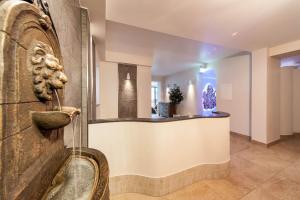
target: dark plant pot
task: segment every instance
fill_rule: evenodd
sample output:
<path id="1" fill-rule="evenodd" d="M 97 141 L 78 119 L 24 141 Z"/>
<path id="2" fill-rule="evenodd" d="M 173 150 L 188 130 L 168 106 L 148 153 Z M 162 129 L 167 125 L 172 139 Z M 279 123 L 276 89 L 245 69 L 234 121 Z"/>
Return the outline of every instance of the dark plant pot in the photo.
<path id="1" fill-rule="evenodd" d="M 176 110 L 177 106 L 178 105 L 174 104 L 170 103 L 169 113 L 169 117 L 172 117 L 177 114 Z"/>

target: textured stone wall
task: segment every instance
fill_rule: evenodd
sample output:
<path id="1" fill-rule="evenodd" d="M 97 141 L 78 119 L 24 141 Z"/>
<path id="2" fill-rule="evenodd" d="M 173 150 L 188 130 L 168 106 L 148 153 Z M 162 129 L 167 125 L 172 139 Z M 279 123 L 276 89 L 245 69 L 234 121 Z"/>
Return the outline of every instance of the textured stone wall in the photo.
<path id="1" fill-rule="evenodd" d="M 71 106 L 79 108 L 82 108 L 82 60 L 81 25 L 81 9 L 79 4 L 79 0 L 47 0 L 57 33 L 59 40 L 66 74 L 69 80 L 65 88 L 65 96 L 63 104 L 67 106 Z M 65 128 L 65 132 L 64 136 L 65 144 L 70 147 L 72 144 L 73 139 L 71 125 Z M 76 144 L 77 146 L 79 142 L 77 139 Z M 85 95 L 83 98 L 87 98 Z M 78 129 L 76 132 L 79 133 Z M 77 138 L 79 138 L 77 134 Z"/>
<path id="2" fill-rule="evenodd" d="M 47 0 L 49 4 L 50 11 L 57 33 L 60 44 L 65 71 L 65 72 L 68 77 L 68 84 L 66 85 L 65 92 L 64 104 L 77 107 L 81 107 L 81 13 L 80 11 L 79 0 Z"/>
<path id="3" fill-rule="evenodd" d="M 83 99 L 88 98 L 82 95 L 82 66 L 81 19 L 81 11 L 78 0 L 60 0 L 62 1 L 49 0 L 50 11 L 56 28 L 60 46 L 50 25 L 48 28 L 42 27 L 41 20 L 45 19 L 40 14 L 39 10 L 27 3 L 19 1 L 0 0 L 0 113 L 0 200 L 23 199 L 39 199 L 45 190 L 50 184 L 53 178 L 65 157 L 64 150 L 64 146 L 63 129 L 50 131 L 42 131 L 32 122 L 31 111 L 52 111 L 53 107 L 58 105 L 55 95 L 53 95 L 53 101 L 41 102 L 35 95 L 33 91 L 33 75 L 31 63 L 31 57 L 35 42 L 39 41 L 52 47 L 54 56 L 58 58 L 64 67 L 68 80 L 64 91 L 59 91 L 59 96 L 64 105 L 81 108 Z M 65 131 L 65 144 L 71 147 L 72 141 L 71 125 Z"/>
<path id="4" fill-rule="evenodd" d="M 135 65 L 121 64 L 118 65 L 119 80 L 119 84 L 118 105 L 118 117 L 121 118 L 126 118 L 131 117 L 136 118 L 137 116 L 137 66 Z M 127 75 L 129 73 L 130 78 L 131 79 L 127 80 Z"/>
<path id="5" fill-rule="evenodd" d="M 43 132 L 34 125 L 31 116 L 31 111 L 46 111 L 53 110 L 53 106 L 57 104 L 54 96 L 52 101 L 41 102 L 36 96 L 33 90 L 33 71 L 32 60 L 36 47 L 37 41 L 51 47 L 51 53 L 61 61 L 61 56 L 56 37 L 50 26 L 49 29 L 42 28 L 40 21 L 42 18 L 38 9 L 26 3 L 19 1 L 1 1 L 0 6 L 0 111 L 0 200 L 25 199 L 39 199 L 46 187 L 50 184 L 53 177 L 59 167 L 64 156 L 63 129 L 58 130 Z M 64 96 L 59 92 L 60 99 Z"/>
<path id="6" fill-rule="evenodd" d="M 82 84 L 81 86 L 82 90 L 82 94 L 81 98 L 82 102 L 81 113 L 81 118 L 82 124 L 81 122 L 82 138 L 82 144 L 83 146 L 87 147 L 88 121 L 88 110 L 90 106 L 88 106 L 89 100 L 88 102 L 89 94 L 88 96 L 89 91 L 88 82 L 88 75 L 90 78 L 89 69 L 88 71 L 91 62 L 90 55 L 90 24 L 88 14 L 88 10 L 83 8 L 81 10 L 81 35 L 82 41 L 81 46 L 82 44 L 82 63 L 81 74 L 82 80 L 81 78 Z"/>

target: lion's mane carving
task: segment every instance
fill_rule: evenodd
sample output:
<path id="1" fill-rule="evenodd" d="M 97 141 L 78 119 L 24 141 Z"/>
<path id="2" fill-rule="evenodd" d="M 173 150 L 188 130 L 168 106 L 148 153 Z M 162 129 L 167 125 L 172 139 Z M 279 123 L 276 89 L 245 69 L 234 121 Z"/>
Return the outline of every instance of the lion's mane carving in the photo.
<path id="1" fill-rule="evenodd" d="M 67 81 L 67 77 L 63 72 L 63 66 L 61 66 L 58 59 L 54 56 L 51 47 L 41 42 L 39 42 L 33 46 L 33 55 L 31 58 L 31 62 L 33 66 L 33 79 L 34 91 L 37 97 L 41 100 L 52 100 L 53 90 L 62 89 Z"/>

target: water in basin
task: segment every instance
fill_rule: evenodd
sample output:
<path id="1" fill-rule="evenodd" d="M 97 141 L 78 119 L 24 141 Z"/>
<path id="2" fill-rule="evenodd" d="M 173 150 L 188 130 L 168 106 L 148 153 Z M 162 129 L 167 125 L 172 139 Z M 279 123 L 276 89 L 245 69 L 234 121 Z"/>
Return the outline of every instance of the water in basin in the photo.
<path id="1" fill-rule="evenodd" d="M 82 157 L 72 155 L 56 176 L 53 181 L 53 185 L 48 191 L 43 199 L 46 200 L 86 200 L 91 199 L 96 185 L 97 184 L 98 170 L 97 163 L 93 160 L 86 157 L 80 156 Z"/>

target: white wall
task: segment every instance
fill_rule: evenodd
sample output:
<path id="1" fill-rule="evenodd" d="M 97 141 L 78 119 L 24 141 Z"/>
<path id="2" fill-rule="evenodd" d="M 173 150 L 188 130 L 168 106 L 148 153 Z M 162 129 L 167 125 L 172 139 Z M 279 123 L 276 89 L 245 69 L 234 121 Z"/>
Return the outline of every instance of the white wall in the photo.
<path id="1" fill-rule="evenodd" d="M 97 118 L 117 118 L 118 116 L 118 89 L 119 85 L 118 76 L 118 65 L 117 63 L 109 62 L 100 62 L 100 109 L 97 110 Z"/>
<path id="2" fill-rule="evenodd" d="M 199 76 L 199 68 L 197 67 L 198 68 L 193 68 L 188 70 L 179 72 L 165 77 L 165 86 L 166 88 L 169 84 L 172 88 L 173 84 L 175 84 L 179 86 L 184 95 L 184 100 L 179 104 L 177 109 L 177 113 L 183 115 L 189 115 L 198 114 L 201 109 L 200 110 L 201 104 L 201 90 L 200 88 L 198 74 Z M 165 101 L 168 102 L 169 98 L 166 89 L 165 90 Z M 189 81 L 192 81 L 192 84 L 190 86 Z"/>
<path id="3" fill-rule="evenodd" d="M 151 79 L 152 81 L 151 72 L 151 67 L 145 66 L 138 66 L 137 69 L 137 103 L 138 103 L 137 107 L 138 117 L 141 118 L 147 118 L 151 117 Z"/>
<path id="4" fill-rule="evenodd" d="M 280 70 L 281 72 L 280 65 L 280 60 L 279 58 L 269 57 L 268 59 L 268 63 L 267 88 L 267 140 L 267 144 L 276 141 L 280 139 Z"/>
<path id="5" fill-rule="evenodd" d="M 300 88 L 300 71 L 299 69 L 295 69 L 294 71 L 293 69 L 293 132 L 296 133 L 300 133 Z"/>
<path id="6" fill-rule="evenodd" d="M 266 144 L 271 143 L 280 139 L 280 135 L 290 135 L 296 132 L 300 132 L 300 107 L 298 102 L 300 102 L 300 94 L 299 90 L 300 80 L 300 70 L 285 68 L 280 68 L 280 57 L 275 57 L 282 54 L 288 55 L 289 51 L 287 47 L 292 45 L 283 45 L 277 47 L 268 49 L 266 48 L 255 51 L 252 54 L 252 139 Z M 297 46 L 292 44 L 293 48 Z M 276 56 L 270 57 L 275 54 Z"/>
<path id="7" fill-rule="evenodd" d="M 291 135 L 294 133 L 300 133 L 300 104 L 299 106 L 300 98 L 300 92 L 299 88 L 300 84 L 300 71 L 299 69 L 287 68 L 281 68 L 281 72 L 280 101 L 280 134 L 283 135 Z"/>
<path id="8" fill-rule="evenodd" d="M 221 61 L 215 64 L 217 75 L 217 110 L 223 111 L 231 114 L 231 118 L 230 123 L 231 127 L 231 131 L 239 133 L 245 135 L 250 136 L 250 72 L 250 55 L 242 55 L 221 60 Z"/>
<path id="9" fill-rule="evenodd" d="M 155 178 L 159 178 L 168 176 L 202 164 L 220 164 L 230 161 L 229 142 L 229 117 L 225 118 L 202 118 L 178 121 L 160 123 L 142 122 L 118 122 L 89 124 L 89 147 L 97 149 L 104 153 L 108 160 L 110 168 L 110 176 L 131 175 L 138 175 Z"/>
<path id="10" fill-rule="evenodd" d="M 251 127 L 252 139 L 263 143 L 267 143 L 267 85 L 268 63 L 268 51 L 267 47 L 262 49 L 258 50 L 252 52 L 252 100 L 251 111 L 252 109 L 251 122 L 252 122 Z"/>
<path id="11" fill-rule="evenodd" d="M 152 74 L 152 81 L 158 82 L 159 88 L 159 97 L 158 99 L 160 103 L 160 101 L 162 102 L 166 101 L 165 98 L 166 94 L 165 96 L 165 77 L 163 76 L 153 76 Z"/>
<path id="12" fill-rule="evenodd" d="M 281 98 L 280 94 L 281 86 L 280 82 L 281 78 L 280 59 L 275 57 L 269 57 L 269 48 L 265 48 L 252 52 L 252 117 L 252 139 L 263 143 L 267 144 L 271 143 L 280 139 L 280 129 L 281 123 L 280 118 L 281 108 L 280 110 Z"/>
<path id="13" fill-rule="evenodd" d="M 227 112 L 231 114 L 231 131 L 246 135 L 250 135 L 250 55 L 243 55 L 225 59 L 218 62 L 209 64 L 208 67 L 212 68 L 216 71 L 217 77 L 217 110 Z M 165 77 L 165 86 L 174 84 L 175 83 L 180 86 L 185 97 L 184 101 L 178 106 L 178 113 L 183 115 L 194 114 L 199 114 L 202 110 L 202 90 L 204 82 L 203 81 L 205 75 L 199 73 L 199 68 L 197 67 Z M 223 85 L 229 86 L 228 85 L 232 86 L 232 98 L 228 99 L 223 98 Z M 189 80 L 191 80 L 193 84 L 189 85 Z M 168 99 L 167 94 L 165 99 Z"/>
<path id="14" fill-rule="evenodd" d="M 281 68 L 280 77 L 280 134 L 283 135 L 289 135 L 293 134 L 293 102 L 292 104 L 293 98 L 293 69 L 291 68 Z"/>

